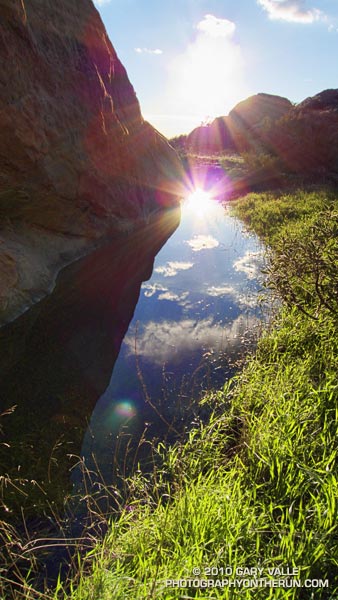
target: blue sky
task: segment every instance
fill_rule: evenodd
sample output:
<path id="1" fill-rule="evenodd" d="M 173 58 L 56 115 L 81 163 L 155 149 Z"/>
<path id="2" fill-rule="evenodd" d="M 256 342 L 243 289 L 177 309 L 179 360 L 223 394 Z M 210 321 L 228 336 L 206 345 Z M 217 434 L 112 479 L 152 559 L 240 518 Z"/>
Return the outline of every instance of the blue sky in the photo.
<path id="1" fill-rule="evenodd" d="M 338 0 L 95 0 L 96 4 L 113 45 L 125 67 L 139 99 L 144 117 L 168 137 L 188 132 L 205 120 L 227 114 L 236 103 L 252 94 L 263 92 L 285 96 L 295 103 L 326 88 L 338 88 Z"/>

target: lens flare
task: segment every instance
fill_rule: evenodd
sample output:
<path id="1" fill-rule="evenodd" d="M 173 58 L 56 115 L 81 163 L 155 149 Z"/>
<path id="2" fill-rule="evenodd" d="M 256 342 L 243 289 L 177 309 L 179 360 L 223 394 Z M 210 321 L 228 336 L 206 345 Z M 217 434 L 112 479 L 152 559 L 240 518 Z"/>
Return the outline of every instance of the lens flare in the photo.
<path id="1" fill-rule="evenodd" d="M 188 195 L 185 202 L 185 206 L 190 210 L 194 212 L 198 216 L 203 216 L 211 209 L 214 204 L 211 193 L 201 188 L 197 187 L 191 192 Z"/>
<path id="2" fill-rule="evenodd" d="M 114 408 L 114 412 L 115 416 L 121 417 L 127 419 L 131 418 L 135 416 L 136 416 L 137 412 L 132 402 L 128 400 L 124 400 L 117 403 Z"/>
<path id="3" fill-rule="evenodd" d="M 211 199 L 210 193 L 200 188 L 196 188 L 188 197 L 187 201 L 195 205 L 200 205 L 210 201 Z"/>

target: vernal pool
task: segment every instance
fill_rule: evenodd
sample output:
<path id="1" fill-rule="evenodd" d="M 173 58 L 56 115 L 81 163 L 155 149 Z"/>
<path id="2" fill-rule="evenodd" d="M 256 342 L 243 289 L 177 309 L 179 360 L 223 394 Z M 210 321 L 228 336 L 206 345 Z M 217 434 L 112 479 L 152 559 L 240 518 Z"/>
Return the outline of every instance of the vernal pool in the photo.
<path id="1" fill-rule="evenodd" d="M 121 482 L 140 463 L 146 469 L 151 439 L 169 443 L 188 430 L 196 417 L 200 417 L 197 401 L 206 391 L 221 387 L 235 371 L 261 326 L 262 313 L 259 299 L 262 292 L 260 269 L 263 259 L 263 249 L 256 237 L 248 234 L 240 222 L 231 215 L 226 205 L 208 199 L 201 194 L 182 205 L 180 224 L 179 210 L 167 211 L 127 238 L 117 239 L 63 270 L 58 279 L 54 292 L 0 332 L 1 409 L 8 412 L 1 422 L 0 470 L 17 483 L 2 490 L 9 515 L 35 516 L 42 516 L 50 505 L 61 507 L 65 497 L 73 488 L 83 490 L 82 470 L 73 466 L 80 461 L 94 482 L 103 479 L 106 484 Z"/>
<path id="2" fill-rule="evenodd" d="M 150 280 L 143 283 L 134 315 L 122 345 L 107 389 L 98 401 L 90 421 L 81 452 L 89 469 L 99 469 L 105 481 L 111 479 L 111 474 L 125 476 L 116 464 L 116 440 L 125 452 L 131 438 L 142 439 L 143 432 L 147 430 L 147 438 L 170 438 L 189 425 L 185 419 L 193 417 L 192 402 L 208 390 L 221 387 L 235 371 L 237 362 L 255 338 L 262 319 L 260 300 L 262 292 L 262 278 L 260 269 L 263 259 L 263 248 L 256 237 L 247 233 L 240 222 L 230 214 L 229 208 L 199 193 L 183 204 L 180 225 L 157 255 Z M 138 457 L 131 458 L 134 465 L 143 454 L 141 450 Z"/>

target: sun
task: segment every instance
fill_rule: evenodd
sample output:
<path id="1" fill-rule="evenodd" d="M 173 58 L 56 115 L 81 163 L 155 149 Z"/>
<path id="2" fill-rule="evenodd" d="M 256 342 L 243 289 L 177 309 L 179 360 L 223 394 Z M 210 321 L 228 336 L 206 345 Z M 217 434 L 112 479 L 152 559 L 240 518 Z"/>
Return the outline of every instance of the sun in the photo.
<path id="1" fill-rule="evenodd" d="M 214 203 L 210 192 L 198 187 L 188 194 L 184 203 L 187 209 L 192 212 L 196 215 L 202 217 L 208 213 L 212 207 Z"/>
<path id="2" fill-rule="evenodd" d="M 206 202 L 209 202 L 211 199 L 210 193 L 200 188 L 196 188 L 193 192 L 192 191 L 186 200 L 196 206 L 202 205 Z"/>
<path id="3" fill-rule="evenodd" d="M 250 90 L 247 84 L 245 58 L 237 39 L 235 22 L 208 14 L 203 19 L 196 23 L 191 32 L 191 39 L 180 53 L 168 60 L 167 67 L 168 79 L 161 96 L 162 113 L 171 115 L 172 121 L 167 120 L 167 127 L 175 128 L 175 135 L 190 131 L 195 127 L 200 125 L 206 114 L 211 121 L 216 117 L 227 114 L 237 103 L 250 95 Z M 165 126 L 164 119 L 160 125 Z"/>

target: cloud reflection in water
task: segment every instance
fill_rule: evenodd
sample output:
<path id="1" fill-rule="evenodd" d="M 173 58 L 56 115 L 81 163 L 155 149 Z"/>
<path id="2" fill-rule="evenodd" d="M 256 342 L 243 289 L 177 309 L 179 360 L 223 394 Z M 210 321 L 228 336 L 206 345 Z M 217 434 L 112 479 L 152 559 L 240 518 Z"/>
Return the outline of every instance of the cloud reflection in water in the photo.
<path id="1" fill-rule="evenodd" d="M 172 277 L 178 275 L 179 271 L 191 269 L 194 263 L 190 262 L 174 261 L 167 261 L 166 265 L 157 267 L 153 270 L 156 273 L 162 274 L 165 277 Z"/>
<path id="2" fill-rule="evenodd" d="M 248 279 L 255 280 L 253 279 L 258 279 L 261 272 L 262 262 L 262 252 L 260 251 L 255 252 L 247 251 L 245 255 L 234 261 L 233 265 L 236 271 L 242 272 L 246 275 Z"/>
<path id="3" fill-rule="evenodd" d="M 206 294 L 210 296 L 217 297 L 221 296 L 228 295 L 236 296 L 237 294 L 235 288 L 232 286 L 226 285 L 223 285 L 219 286 L 212 286 L 208 288 L 207 287 Z"/>
<path id="4" fill-rule="evenodd" d="M 213 318 L 204 319 L 197 321 L 193 319 L 185 319 L 175 322 L 165 320 L 160 322 L 149 321 L 140 330 L 128 333 L 125 342 L 128 356 L 135 352 L 135 334 L 137 352 L 138 356 L 158 365 L 171 361 L 181 360 L 182 355 L 205 349 L 226 352 L 241 345 L 248 330 L 252 331 L 259 321 L 256 317 L 242 315 L 230 324 L 225 325 L 215 322 Z"/>
<path id="5" fill-rule="evenodd" d="M 197 252 L 202 250 L 215 248 L 219 246 L 219 242 L 216 238 L 211 235 L 205 235 L 201 234 L 199 235 L 195 235 L 191 240 L 187 240 L 186 243 L 191 247 L 194 252 Z"/>
<path id="6" fill-rule="evenodd" d="M 181 303 L 185 301 L 189 295 L 189 292 L 184 292 L 180 294 L 177 294 L 168 290 L 167 290 L 158 295 L 158 300 L 166 300 Z"/>
<path id="7" fill-rule="evenodd" d="M 158 283 L 147 283 L 142 285 L 142 288 L 144 292 L 144 296 L 149 298 L 151 297 L 158 292 L 165 292 L 169 289 L 164 286 Z"/>

